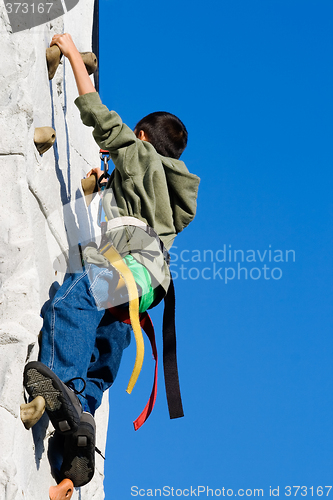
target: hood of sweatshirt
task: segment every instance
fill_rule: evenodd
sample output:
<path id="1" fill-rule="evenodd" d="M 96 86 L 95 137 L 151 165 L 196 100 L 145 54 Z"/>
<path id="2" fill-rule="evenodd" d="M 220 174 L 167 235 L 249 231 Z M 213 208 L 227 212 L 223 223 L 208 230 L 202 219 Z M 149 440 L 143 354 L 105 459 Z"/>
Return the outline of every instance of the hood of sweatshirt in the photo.
<path id="1" fill-rule="evenodd" d="M 193 219 L 195 215 L 197 206 L 197 196 L 200 179 L 199 177 L 189 172 L 183 161 L 171 158 L 161 156 L 163 166 L 166 177 L 169 193 L 171 207 L 173 212 L 173 216 L 175 227 L 177 233 L 181 232 Z"/>

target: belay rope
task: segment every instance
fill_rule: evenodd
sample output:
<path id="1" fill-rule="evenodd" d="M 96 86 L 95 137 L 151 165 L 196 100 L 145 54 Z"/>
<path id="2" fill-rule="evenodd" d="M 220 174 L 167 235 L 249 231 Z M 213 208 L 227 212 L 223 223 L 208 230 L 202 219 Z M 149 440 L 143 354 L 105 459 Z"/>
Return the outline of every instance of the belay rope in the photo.
<path id="1" fill-rule="evenodd" d="M 111 265 L 124 280 L 129 296 L 129 310 L 110 306 L 109 311 L 118 321 L 131 324 L 136 342 L 136 358 L 132 374 L 126 392 L 131 393 L 141 371 L 144 355 L 144 344 L 141 327 L 145 332 L 150 342 L 155 363 L 154 382 L 149 400 L 138 418 L 133 422 L 135 430 L 139 429 L 148 418 L 155 404 L 157 391 L 158 360 L 154 328 L 150 317 L 147 312 L 139 314 L 139 300 L 137 287 L 132 273 L 112 244 L 108 243 L 98 250 L 102 255 L 107 258 Z M 164 300 L 165 304 L 163 316 L 163 358 L 164 376 L 169 414 L 171 419 L 184 416 L 180 390 L 177 364 L 176 347 L 175 316 L 175 297 L 173 281 L 170 274 L 170 284 Z M 100 157 L 103 162 L 104 171 L 98 182 L 103 178 L 108 179 L 108 163 L 110 156 L 108 151 L 100 150 Z M 99 219 L 102 230 L 107 227 L 107 222 L 100 209 Z M 148 234 L 155 231 L 146 225 Z M 160 239 L 163 254 L 167 254 Z"/>

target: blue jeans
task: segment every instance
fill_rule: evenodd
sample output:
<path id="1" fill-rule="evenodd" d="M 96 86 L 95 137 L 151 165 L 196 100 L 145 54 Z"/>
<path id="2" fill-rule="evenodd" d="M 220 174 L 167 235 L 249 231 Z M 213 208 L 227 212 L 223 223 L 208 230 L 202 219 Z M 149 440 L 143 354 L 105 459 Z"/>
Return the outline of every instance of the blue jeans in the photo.
<path id="1" fill-rule="evenodd" d="M 75 377 L 82 377 L 86 383 L 86 388 L 83 395 L 79 397 L 85 410 L 94 414 L 96 409 L 101 405 L 103 392 L 113 384 L 119 368 L 123 350 L 129 345 L 131 337 L 131 327 L 116 320 L 105 307 L 118 282 L 118 278 L 112 271 L 90 264 L 82 272 L 69 275 L 57 292 L 45 313 L 43 325 L 39 360 L 50 368 L 64 383 Z M 82 380 L 74 381 L 75 388 L 80 391 L 83 386 Z"/>

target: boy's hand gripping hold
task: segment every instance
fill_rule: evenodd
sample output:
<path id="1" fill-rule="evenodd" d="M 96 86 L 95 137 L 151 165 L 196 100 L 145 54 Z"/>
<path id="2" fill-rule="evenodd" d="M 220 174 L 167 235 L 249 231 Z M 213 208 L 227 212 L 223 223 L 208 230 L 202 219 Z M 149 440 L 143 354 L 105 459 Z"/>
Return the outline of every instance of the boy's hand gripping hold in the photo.
<path id="1" fill-rule="evenodd" d="M 87 93 L 96 92 L 96 90 L 89 76 L 86 68 L 83 61 L 80 53 L 76 47 L 74 43 L 70 34 L 66 33 L 64 34 L 58 34 L 54 35 L 51 41 L 50 46 L 57 45 L 60 49 L 64 56 L 68 58 L 72 67 L 78 90 L 79 95 L 83 95 Z"/>

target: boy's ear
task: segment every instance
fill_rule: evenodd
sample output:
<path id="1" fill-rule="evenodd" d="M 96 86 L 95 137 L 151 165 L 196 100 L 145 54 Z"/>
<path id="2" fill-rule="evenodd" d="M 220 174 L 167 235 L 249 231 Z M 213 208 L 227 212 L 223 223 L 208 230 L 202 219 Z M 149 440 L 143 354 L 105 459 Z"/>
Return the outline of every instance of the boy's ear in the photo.
<path id="1" fill-rule="evenodd" d="M 137 137 L 141 140 L 148 142 L 149 142 L 148 139 L 148 138 L 143 130 L 140 130 L 138 134 L 137 133 Z"/>

